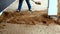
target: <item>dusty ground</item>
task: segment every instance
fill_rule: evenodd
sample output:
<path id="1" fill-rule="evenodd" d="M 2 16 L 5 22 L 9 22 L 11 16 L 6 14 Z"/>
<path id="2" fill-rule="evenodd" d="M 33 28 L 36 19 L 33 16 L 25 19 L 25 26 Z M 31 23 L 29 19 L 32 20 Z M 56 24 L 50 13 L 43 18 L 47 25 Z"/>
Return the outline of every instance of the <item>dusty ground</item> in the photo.
<path id="1" fill-rule="evenodd" d="M 19 13 L 17 12 L 5 12 L 1 15 L 3 16 L 0 16 L 0 34 L 38 34 L 36 33 L 41 34 L 39 33 L 44 34 L 60 34 L 60 27 L 59 29 L 60 25 L 57 24 L 60 24 L 59 20 L 60 20 L 59 18 L 57 21 L 52 20 L 54 19 L 49 19 L 47 16 L 47 12 L 44 12 L 47 10 L 42 11 L 38 11 L 32 12 L 28 11 L 27 13 L 27 11 L 23 11 Z"/>
<path id="2" fill-rule="evenodd" d="M 60 18 L 59 17 L 57 21 L 54 21 L 53 19 L 49 19 L 48 15 L 47 15 L 47 10 L 43 10 L 43 11 L 33 11 L 33 12 L 30 12 L 30 11 L 21 11 L 21 12 L 5 12 L 2 14 L 2 16 L 0 16 L 0 23 L 2 23 L 2 22 L 6 22 L 6 23 L 17 23 L 17 24 L 25 24 L 26 23 L 26 24 L 35 24 L 35 23 L 38 24 L 38 23 L 42 22 L 46 24 L 50 24 L 51 22 L 55 22 L 55 23 L 60 24 L 59 20 L 60 20 Z M 37 22 L 37 23 L 36 23 Z"/>
<path id="3" fill-rule="evenodd" d="M 1 29 L 0 32 L 2 34 L 60 34 L 60 25 L 52 24 L 48 26 L 44 25 L 31 25 L 21 24 L 17 24 L 5 23 L 4 29 Z"/>
<path id="4" fill-rule="evenodd" d="M 49 19 L 47 15 L 47 12 L 41 11 L 36 11 L 32 12 L 28 11 L 24 11 L 20 12 L 19 13 L 17 12 L 5 12 L 1 15 L 3 16 L 0 16 L 0 23 L 4 22 L 8 23 L 12 23 L 23 24 L 39 24 L 40 22 L 44 22 L 43 23 L 48 25 L 49 24 L 52 22 L 56 22 L 52 19 Z M 49 22 L 49 23 L 48 24 L 48 22 Z"/>
<path id="5" fill-rule="evenodd" d="M 0 34 L 60 34 L 60 24 L 59 26 L 60 22 L 60 18 L 56 21 L 52 20 L 54 19 L 50 19 L 48 18 L 47 16 L 46 18 L 47 14 L 46 10 L 42 11 L 38 12 L 40 11 L 31 12 L 27 11 L 18 13 L 19 12 L 16 12 L 12 11 L 17 9 L 16 3 L 17 5 L 18 3 L 17 4 L 18 0 L 15 4 L 14 3 L 12 7 L 12 5 L 6 10 L 9 12 L 4 12 L 2 16 L 0 16 Z M 60 14 L 60 12 L 57 13 Z M 60 7 L 58 8 L 60 9 Z M 59 2 L 60 4 L 60 1 Z M 15 5 L 15 6 L 14 7 L 14 5 Z M 60 5 L 59 4 L 59 6 L 60 6 Z M 45 6 L 45 8 L 46 8 L 46 7 Z M 59 11 L 60 11 L 60 10 L 59 10 Z"/>

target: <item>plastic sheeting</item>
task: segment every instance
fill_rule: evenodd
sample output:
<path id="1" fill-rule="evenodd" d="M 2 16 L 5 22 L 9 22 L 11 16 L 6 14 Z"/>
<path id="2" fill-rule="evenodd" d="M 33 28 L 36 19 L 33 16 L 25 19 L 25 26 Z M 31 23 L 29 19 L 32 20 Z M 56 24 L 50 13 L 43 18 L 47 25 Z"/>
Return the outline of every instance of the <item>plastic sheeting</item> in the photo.
<path id="1" fill-rule="evenodd" d="M 58 9 L 57 5 L 58 7 L 58 0 L 49 0 L 48 5 L 49 9 L 48 7 L 48 15 L 57 15 Z"/>

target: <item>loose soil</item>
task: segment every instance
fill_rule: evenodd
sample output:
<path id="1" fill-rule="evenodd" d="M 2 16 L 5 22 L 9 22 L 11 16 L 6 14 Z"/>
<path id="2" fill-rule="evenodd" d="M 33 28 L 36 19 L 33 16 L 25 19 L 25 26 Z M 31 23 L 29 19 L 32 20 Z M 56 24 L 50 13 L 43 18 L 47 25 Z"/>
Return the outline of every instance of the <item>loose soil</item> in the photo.
<path id="1" fill-rule="evenodd" d="M 0 23 L 7 23 L 20 24 L 26 24 L 33 25 L 42 23 L 45 24 L 50 25 L 48 24 L 53 23 L 60 24 L 60 19 L 59 19 L 56 21 L 55 22 L 52 18 L 51 20 L 47 15 L 47 12 L 41 11 L 36 11 L 32 12 L 28 11 L 24 11 L 20 12 L 5 12 L 1 15 L 3 16 L 0 16 Z"/>

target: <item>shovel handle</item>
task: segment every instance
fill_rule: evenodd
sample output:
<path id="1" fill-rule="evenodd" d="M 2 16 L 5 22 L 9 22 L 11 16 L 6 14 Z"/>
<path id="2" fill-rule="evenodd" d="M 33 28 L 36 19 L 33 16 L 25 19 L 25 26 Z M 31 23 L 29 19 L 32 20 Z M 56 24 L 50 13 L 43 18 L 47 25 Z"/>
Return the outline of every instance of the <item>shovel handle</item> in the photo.
<path id="1" fill-rule="evenodd" d="M 35 3 L 35 1 L 33 0 L 32 1 Z"/>
<path id="2" fill-rule="evenodd" d="M 36 2 L 33 0 L 32 0 L 35 4 L 40 5 L 42 4 L 38 2 Z"/>

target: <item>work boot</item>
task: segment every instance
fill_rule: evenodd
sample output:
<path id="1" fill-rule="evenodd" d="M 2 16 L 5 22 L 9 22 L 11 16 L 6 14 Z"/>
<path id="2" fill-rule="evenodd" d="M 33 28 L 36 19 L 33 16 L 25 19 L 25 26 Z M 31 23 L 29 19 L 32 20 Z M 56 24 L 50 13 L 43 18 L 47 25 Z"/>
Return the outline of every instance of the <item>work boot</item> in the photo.
<path id="1" fill-rule="evenodd" d="M 32 12 L 32 9 L 29 9 L 30 12 Z"/>
<path id="2" fill-rule="evenodd" d="M 20 12 L 20 10 L 16 10 L 16 12 Z"/>

